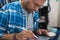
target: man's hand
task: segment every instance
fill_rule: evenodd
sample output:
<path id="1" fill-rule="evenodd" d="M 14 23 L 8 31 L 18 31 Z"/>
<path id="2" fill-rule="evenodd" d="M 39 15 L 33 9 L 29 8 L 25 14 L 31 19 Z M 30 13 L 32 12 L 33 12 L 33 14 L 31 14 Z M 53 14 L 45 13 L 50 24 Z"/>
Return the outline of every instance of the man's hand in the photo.
<path id="1" fill-rule="evenodd" d="M 20 33 L 17 33 L 16 38 L 18 40 L 35 40 L 36 38 L 33 33 L 32 31 L 25 30 Z"/>
<path id="2" fill-rule="evenodd" d="M 0 39 L 1 40 L 14 40 L 13 36 L 16 34 L 4 34 L 2 38 L 3 39 Z"/>
<path id="3" fill-rule="evenodd" d="M 38 32 L 36 33 L 40 35 L 44 35 L 48 36 L 48 31 L 44 29 L 39 29 L 35 32 Z"/>

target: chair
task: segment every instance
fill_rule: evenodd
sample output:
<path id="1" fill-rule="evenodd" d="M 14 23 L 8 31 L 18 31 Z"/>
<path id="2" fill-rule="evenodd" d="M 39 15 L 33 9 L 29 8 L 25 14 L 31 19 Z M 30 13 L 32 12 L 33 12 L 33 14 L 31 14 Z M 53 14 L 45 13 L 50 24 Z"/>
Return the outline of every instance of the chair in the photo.
<path id="1" fill-rule="evenodd" d="M 18 0 L 0 0 L 0 8 L 6 4 L 16 1 L 20 1 Z"/>

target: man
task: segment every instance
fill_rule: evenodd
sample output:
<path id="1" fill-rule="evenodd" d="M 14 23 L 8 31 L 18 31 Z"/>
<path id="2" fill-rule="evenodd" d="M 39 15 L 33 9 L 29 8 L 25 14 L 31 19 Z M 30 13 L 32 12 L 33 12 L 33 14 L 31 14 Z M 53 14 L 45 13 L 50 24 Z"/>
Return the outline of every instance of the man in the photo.
<path id="1" fill-rule="evenodd" d="M 38 26 L 38 20 L 39 16 L 37 15 L 39 15 L 37 10 L 44 4 L 45 0 L 22 0 L 18 1 L 8 4 L 1 8 L 2 11 L 0 11 L 0 38 L 5 39 L 3 40 L 7 39 L 11 39 L 9 40 L 13 39 L 16 40 L 14 39 L 21 40 L 32 40 L 30 39 L 35 40 L 36 38 L 33 32 L 32 31 L 36 32 L 38 34 L 43 34 L 47 35 L 47 31 L 43 29 L 39 29 Z M 35 11 L 35 12 L 34 13 L 34 11 Z"/>

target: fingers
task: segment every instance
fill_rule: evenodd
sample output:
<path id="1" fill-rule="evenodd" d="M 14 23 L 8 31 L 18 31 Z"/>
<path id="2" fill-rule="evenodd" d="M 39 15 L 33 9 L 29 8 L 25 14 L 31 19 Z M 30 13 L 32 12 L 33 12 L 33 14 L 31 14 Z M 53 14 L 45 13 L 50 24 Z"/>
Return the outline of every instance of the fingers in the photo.
<path id="1" fill-rule="evenodd" d="M 23 35 L 29 40 L 35 40 L 35 36 L 33 32 L 29 30 L 28 32 L 27 30 L 27 35 Z"/>
<path id="2" fill-rule="evenodd" d="M 42 32 L 43 34 L 48 35 L 48 31 L 46 30 L 42 30 Z"/>
<path id="3" fill-rule="evenodd" d="M 25 30 L 26 34 L 32 35 L 34 37 L 35 34 L 31 31 L 29 30 L 27 30 L 29 31 Z"/>
<path id="4" fill-rule="evenodd" d="M 28 30 L 29 34 L 28 37 L 32 38 L 32 40 L 34 39 L 35 40 L 35 37 L 37 39 L 39 37 L 35 36 L 35 35 L 32 31 Z"/>
<path id="5" fill-rule="evenodd" d="M 43 36 L 43 34 L 47 36 L 48 36 L 48 31 L 44 29 L 41 29 L 37 30 L 38 35 L 39 34 L 42 34 Z"/>
<path id="6" fill-rule="evenodd" d="M 37 34 L 42 34 L 41 29 L 38 29 L 37 32 Z"/>
<path id="7" fill-rule="evenodd" d="M 22 32 L 17 34 L 18 39 L 25 40 L 30 39 L 35 40 L 36 37 L 32 31 L 28 30 L 26 30 L 22 31 Z"/>

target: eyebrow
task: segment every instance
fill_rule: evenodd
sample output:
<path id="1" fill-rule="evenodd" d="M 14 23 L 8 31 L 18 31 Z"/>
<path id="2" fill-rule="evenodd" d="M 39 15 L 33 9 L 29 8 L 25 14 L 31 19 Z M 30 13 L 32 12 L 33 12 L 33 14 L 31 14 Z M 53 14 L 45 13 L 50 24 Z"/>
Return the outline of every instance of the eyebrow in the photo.
<path id="1" fill-rule="evenodd" d="M 42 6 L 36 3 L 34 3 L 36 6 L 40 7 Z"/>
<path id="2" fill-rule="evenodd" d="M 32 0 L 36 6 L 41 7 L 41 5 L 40 5 L 34 2 L 36 1 Z"/>

